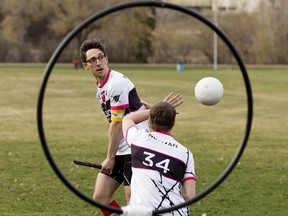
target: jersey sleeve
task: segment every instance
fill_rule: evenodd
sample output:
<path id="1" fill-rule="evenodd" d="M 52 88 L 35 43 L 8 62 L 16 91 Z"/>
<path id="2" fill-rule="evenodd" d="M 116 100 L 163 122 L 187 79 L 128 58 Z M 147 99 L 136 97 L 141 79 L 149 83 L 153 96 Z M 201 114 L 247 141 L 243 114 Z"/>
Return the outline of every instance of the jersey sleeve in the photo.
<path id="1" fill-rule="evenodd" d="M 189 151 L 188 155 L 188 159 L 186 160 L 188 160 L 186 170 L 184 175 L 183 182 L 187 180 L 196 180 L 195 168 L 193 154 Z"/>
<path id="2" fill-rule="evenodd" d="M 136 138 L 138 137 L 140 132 L 138 128 L 136 126 L 132 126 L 128 128 L 126 132 L 126 134 L 124 134 L 126 141 L 128 144 L 129 145 L 131 146 L 133 142 L 135 139 Z"/>
<path id="3" fill-rule="evenodd" d="M 108 93 L 109 95 L 110 101 L 111 121 L 122 122 L 125 112 L 126 109 L 129 108 L 129 90 L 127 87 L 125 78 L 123 78 L 123 82 L 117 81 L 119 82 L 111 82 L 111 87 Z"/>

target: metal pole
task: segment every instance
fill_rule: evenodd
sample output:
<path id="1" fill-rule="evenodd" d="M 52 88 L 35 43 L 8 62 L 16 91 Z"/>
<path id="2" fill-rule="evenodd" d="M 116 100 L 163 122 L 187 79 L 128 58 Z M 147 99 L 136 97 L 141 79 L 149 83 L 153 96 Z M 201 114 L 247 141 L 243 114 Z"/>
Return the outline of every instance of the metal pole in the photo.
<path id="1" fill-rule="evenodd" d="M 217 34 L 214 30 L 213 39 L 213 68 L 215 72 L 218 68 L 218 39 Z M 217 12 L 218 10 L 216 1 L 214 0 L 212 4 L 213 4 L 212 6 L 212 10 L 214 22 L 214 23 L 217 27 L 218 20 L 217 22 Z"/>
<path id="2" fill-rule="evenodd" d="M 214 67 L 213 65 L 214 70 L 217 70 L 218 66 L 218 37 L 215 31 L 214 32 L 214 50 L 213 48 L 214 52 L 213 55 L 214 61 L 214 65 L 213 63 Z M 217 27 L 217 14 L 218 13 L 214 12 L 214 23 Z"/>

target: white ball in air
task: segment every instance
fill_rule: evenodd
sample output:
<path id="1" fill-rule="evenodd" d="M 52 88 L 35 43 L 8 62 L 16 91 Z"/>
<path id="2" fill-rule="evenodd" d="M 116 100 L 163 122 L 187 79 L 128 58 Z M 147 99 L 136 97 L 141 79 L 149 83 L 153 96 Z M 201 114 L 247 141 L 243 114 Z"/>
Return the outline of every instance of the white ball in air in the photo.
<path id="1" fill-rule="evenodd" d="M 217 104 L 222 98 L 224 93 L 224 89 L 222 83 L 217 79 L 213 77 L 205 77 L 198 82 L 195 87 L 195 96 L 199 102 L 200 102 L 204 105 L 211 106 Z"/>

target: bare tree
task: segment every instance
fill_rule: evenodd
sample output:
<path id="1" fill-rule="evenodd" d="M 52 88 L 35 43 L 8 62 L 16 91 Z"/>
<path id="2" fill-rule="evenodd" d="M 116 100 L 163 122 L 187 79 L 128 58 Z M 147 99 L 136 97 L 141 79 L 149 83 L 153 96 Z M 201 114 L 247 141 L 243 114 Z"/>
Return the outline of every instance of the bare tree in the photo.
<path id="1" fill-rule="evenodd" d="M 287 42 L 288 38 L 288 27 L 287 23 L 288 17 L 288 1 L 282 0 L 269 0 L 262 4 L 261 9 L 259 12 L 259 17 L 261 22 L 262 30 L 258 35 L 261 40 L 257 42 L 255 49 L 260 51 L 262 58 L 258 61 L 264 61 L 268 63 L 273 63 L 288 64 L 288 46 Z M 258 44 L 261 42 L 263 44 Z"/>
<path id="2" fill-rule="evenodd" d="M 70 62 L 79 55 L 79 47 L 83 40 L 94 37 L 98 37 L 107 42 L 109 53 L 109 60 L 113 62 L 140 62 L 163 63 L 175 63 L 181 61 L 189 63 L 213 63 L 213 31 L 202 23 L 190 16 L 173 10 L 162 8 L 142 7 L 122 10 L 100 19 L 88 26 L 76 36 L 66 48 L 58 60 L 64 62 Z M 132 1 L 128 0 L 102 0 L 92 1 L 70 0 L 32 0 L 28 1 L 8 0 L 0 0 L 0 62 L 47 62 L 55 49 L 66 35 L 81 22 L 101 10 L 113 5 Z M 288 0 L 268 0 L 263 2 L 258 12 L 250 13 L 219 14 L 218 23 L 237 48 L 246 63 L 273 63 L 288 64 L 288 27 L 287 23 L 288 17 Z M 233 63 L 233 57 L 221 39 L 218 45 L 218 63 Z M 208 16 L 212 21 L 212 16 Z"/>
<path id="3" fill-rule="evenodd" d="M 219 24 L 224 31 L 233 43 L 235 47 L 239 52 L 244 62 L 249 63 L 253 63 L 253 59 L 252 55 L 254 54 L 252 47 L 254 43 L 257 38 L 255 37 L 258 30 L 258 21 L 257 17 L 253 14 L 243 13 L 238 13 L 236 14 L 231 14 L 228 16 L 223 16 L 219 18 Z M 222 46 L 227 46 L 220 42 L 219 47 L 219 62 L 226 63 L 231 63 L 231 55 L 229 51 Z"/>

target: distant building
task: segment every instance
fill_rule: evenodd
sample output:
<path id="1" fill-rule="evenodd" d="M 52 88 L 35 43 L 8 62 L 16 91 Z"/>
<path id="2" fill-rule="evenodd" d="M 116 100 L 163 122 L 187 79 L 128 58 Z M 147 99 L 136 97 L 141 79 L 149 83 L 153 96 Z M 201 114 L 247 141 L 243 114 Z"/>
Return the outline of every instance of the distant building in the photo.
<path id="1" fill-rule="evenodd" d="M 260 4 L 266 0 L 162 0 L 163 2 L 167 2 L 180 5 L 187 7 L 196 9 L 201 10 L 206 10 L 204 9 L 216 11 L 228 11 L 233 12 L 231 11 L 238 12 L 253 12 L 259 8 Z"/>

